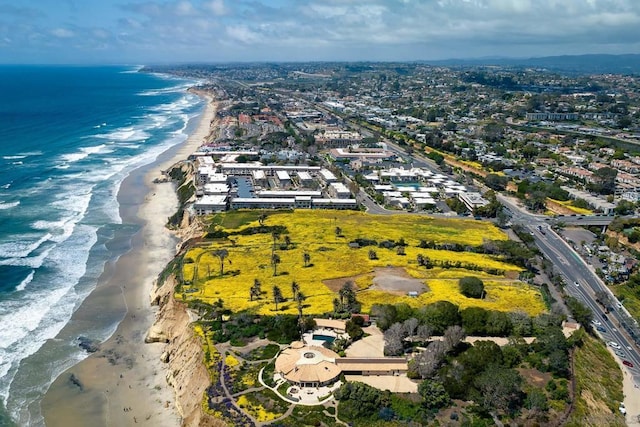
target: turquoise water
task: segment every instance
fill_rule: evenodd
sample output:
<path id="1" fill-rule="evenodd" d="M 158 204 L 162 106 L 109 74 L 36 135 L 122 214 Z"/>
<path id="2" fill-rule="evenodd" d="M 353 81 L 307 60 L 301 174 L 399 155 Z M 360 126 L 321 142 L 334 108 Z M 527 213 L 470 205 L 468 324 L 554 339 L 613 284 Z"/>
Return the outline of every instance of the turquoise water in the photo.
<path id="1" fill-rule="evenodd" d="M 313 334 L 312 337 L 315 340 L 325 341 L 325 342 L 330 344 L 331 342 L 332 344 L 335 339 L 335 337 L 318 334 Z"/>

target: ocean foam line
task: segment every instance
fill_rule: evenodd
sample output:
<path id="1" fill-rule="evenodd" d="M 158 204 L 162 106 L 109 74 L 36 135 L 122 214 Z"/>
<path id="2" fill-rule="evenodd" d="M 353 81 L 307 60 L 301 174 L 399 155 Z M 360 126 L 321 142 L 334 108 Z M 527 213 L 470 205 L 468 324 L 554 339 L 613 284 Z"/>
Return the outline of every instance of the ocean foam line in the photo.
<path id="1" fill-rule="evenodd" d="M 51 233 L 47 233 L 40 237 L 37 241 L 33 242 L 25 241 L 26 236 L 20 236 L 20 240 L 15 240 L 10 242 L 0 243 L 0 256 L 4 258 L 11 259 L 24 258 L 40 247 L 43 244 L 53 237 Z"/>
<path id="2" fill-rule="evenodd" d="M 111 132 L 104 134 L 97 134 L 92 136 L 94 137 L 104 139 L 111 141 L 118 142 L 143 141 L 149 138 L 150 134 L 141 129 L 135 129 L 132 127 L 123 127 L 115 130 Z"/>
<path id="3" fill-rule="evenodd" d="M 83 147 L 79 149 L 79 152 L 75 153 L 63 154 L 61 157 L 63 161 L 71 163 L 84 159 L 93 154 L 102 153 L 109 153 L 114 151 L 105 144 L 101 144 L 101 145 L 89 147 Z"/>
<path id="4" fill-rule="evenodd" d="M 16 160 L 23 159 L 29 156 L 25 155 L 6 155 L 2 157 L 2 158 L 6 160 Z"/>
<path id="5" fill-rule="evenodd" d="M 166 88 L 160 89 L 146 90 L 138 93 L 137 95 L 142 96 L 155 96 L 167 94 L 171 93 L 182 92 L 193 86 L 193 83 L 183 83 L 178 85 Z"/>
<path id="6" fill-rule="evenodd" d="M 27 285 L 32 282 L 35 272 L 35 270 L 31 270 L 30 272 L 25 279 L 22 280 L 20 284 L 16 286 L 15 290 L 17 291 L 21 291 L 25 290 Z"/>
<path id="7" fill-rule="evenodd" d="M 19 205 L 20 205 L 20 201 L 15 201 L 17 202 L 0 202 L 0 210 L 5 210 L 10 209 Z"/>

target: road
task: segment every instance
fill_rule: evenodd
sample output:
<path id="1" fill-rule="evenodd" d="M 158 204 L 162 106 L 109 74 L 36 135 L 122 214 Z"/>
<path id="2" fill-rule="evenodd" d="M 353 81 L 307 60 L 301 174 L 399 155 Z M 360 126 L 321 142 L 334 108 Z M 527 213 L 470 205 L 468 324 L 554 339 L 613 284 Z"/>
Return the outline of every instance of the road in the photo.
<path id="1" fill-rule="evenodd" d="M 621 361 L 625 360 L 633 363 L 633 368 L 621 364 L 621 369 L 627 369 L 634 379 L 635 384 L 640 386 L 640 355 L 639 348 L 627 333 L 621 330 L 621 324 L 625 319 L 628 323 L 630 317 L 624 308 L 615 306 L 616 299 L 611 292 L 596 274 L 592 266 L 588 265 L 576 251 L 550 227 L 549 217 L 530 213 L 518 205 L 517 200 L 498 194 L 498 199 L 510 211 L 512 223 L 522 225 L 533 235 L 535 243 L 545 257 L 553 263 L 565 279 L 567 293 L 575 297 L 592 311 L 594 319 L 600 323 L 606 332 L 597 332 L 606 343 L 613 341 L 621 346 L 620 351 L 625 355 L 616 357 Z M 596 301 L 596 292 L 604 292 L 609 295 L 614 309 L 603 317 L 603 309 Z M 610 220 L 609 216 L 601 219 Z"/>

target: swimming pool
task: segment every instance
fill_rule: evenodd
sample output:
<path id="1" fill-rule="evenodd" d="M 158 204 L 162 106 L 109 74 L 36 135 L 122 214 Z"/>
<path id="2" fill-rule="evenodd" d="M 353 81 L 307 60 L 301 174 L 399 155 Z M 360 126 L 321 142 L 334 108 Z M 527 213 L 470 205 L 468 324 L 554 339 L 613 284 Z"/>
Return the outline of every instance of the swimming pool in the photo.
<path id="1" fill-rule="evenodd" d="M 320 340 L 330 344 L 331 343 L 335 340 L 335 337 L 331 336 L 324 335 L 320 334 L 313 334 L 312 336 L 313 340 Z"/>

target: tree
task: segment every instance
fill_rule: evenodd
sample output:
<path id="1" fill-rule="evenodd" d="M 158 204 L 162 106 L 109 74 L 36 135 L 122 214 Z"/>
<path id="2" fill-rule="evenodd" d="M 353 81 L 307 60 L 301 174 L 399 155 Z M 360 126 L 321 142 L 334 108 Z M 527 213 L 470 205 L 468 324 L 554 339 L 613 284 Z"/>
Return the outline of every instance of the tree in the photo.
<path id="1" fill-rule="evenodd" d="M 284 299 L 280 288 L 276 285 L 274 285 L 273 288 L 273 297 L 275 305 L 275 310 L 278 311 L 278 304 L 284 301 Z"/>
<path id="2" fill-rule="evenodd" d="M 461 311 L 460 313 L 462 321 L 462 325 L 469 335 L 476 335 L 481 336 L 486 335 L 486 323 L 488 316 L 488 312 L 486 309 L 479 307 L 468 307 Z"/>
<path id="3" fill-rule="evenodd" d="M 417 338 L 424 342 L 425 341 L 426 341 L 430 338 L 431 334 L 431 328 L 427 325 L 422 324 L 418 326 L 416 334 Z"/>
<path id="4" fill-rule="evenodd" d="M 360 311 L 360 305 L 356 299 L 356 295 L 353 283 L 352 281 L 346 281 L 339 291 L 340 312 L 345 312 L 352 313 Z"/>
<path id="5" fill-rule="evenodd" d="M 338 237 L 342 236 L 342 231 L 341 227 L 335 227 L 335 235 Z"/>
<path id="6" fill-rule="evenodd" d="M 384 332 L 384 339 L 385 345 L 384 350 L 384 354 L 390 356 L 400 356 L 403 352 L 404 346 L 405 330 L 402 324 L 398 323 L 394 323 L 391 327 Z"/>
<path id="7" fill-rule="evenodd" d="M 310 262 L 311 258 L 310 254 L 308 252 L 304 252 L 303 255 L 303 259 L 304 267 L 308 267 Z"/>
<path id="8" fill-rule="evenodd" d="M 304 332 L 304 324 L 302 314 L 303 314 L 304 302 L 306 300 L 306 296 L 301 292 L 297 290 L 294 300 L 295 300 L 298 312 L 298 322 L 300 326 L 301 330 L 301 336 Z"/>
<path id="9" fill-rule="evenodd" d="M 588 184 L 588 188 L 592 189 L 592 190 L 604 195 L 609 194 L 613 194 L 615 191 L 616 183 L 616 179 L 618 170 L 610 167 L 603 167 L 593 172 L 592 178 L 596 181 L 592 184 Z"/>
<path id="10" fill-rule="evenodd" d="M 434 375 L 444 359 L 446 352 L 446 345 L 441 341 L 434 341 L 429 344 L 425 350 L 417 354 L 413 359 L 410 365 L 411 372 L 413 372 L 421 378 L 429 378 Z"/>
<path id="11" fill-rule="evenodd" d="M 284 244 L 286 249 L 290 249 L 289 248 L 291 244 L 291 238 L 287 235 L 285 235 L 284 238 Z"/>
<path id="12" fill-rule="evenodd" d="M 268 216 L 264 213 L 263 213 L 258 217 L 258 221 L 260 226 L 264 226 L 265 221 L 267 217 Z"/>
<path id="13" fill-rule="evenodd" d="M 261 284 L 259 280 L 258 279 L 254 279 L 254 283 L 252 287 L 250 289 L 250 298 L 253 302 L 253 298 L 260 299 L 261 295 Z"/>
<path id="14" fill-rule="evenodd" d="M 485 184 L 490 188 L 497 191 L 503 191 L 506 187 L 508 183 L 508 179 L 506 176 L 495 174 L 488 174 L 485 178 Z"/>
<path id="15" fill-rule="evenodd" d="M 297 301 L 297 297 L 300 290 L 300 288 L 299 284 L 295 281 L 293 281 L 291 285 L 292 295 L 293 295 L 292 299 L 295 301 Z"/>
<path id="16" fill-rule="evenodd" d="M 371 315 L 377 319 L 376 324 L 383 332 L 390 328 L 392 324 L 396 323 L 397 319 L 397 310 L 395 306 L 390 304 L 374 304 L 371 309 Z"/>
<path id="17" fill-rule="evenodd" d="M 374 260 L 378 259 L 377 254 L 375 250 L 369 250 L 368 252 L 368 256 L 370 260 Z"/>
<path id="18" fill-rule="evenodd" d="M 458 310 L 458 306 L 448 301 L 438 301 L 438 302 L 430 304 L 420 309 L 417 316 L 421 322 L 429 325 L 432 329 L 432 333 L 437 334 L 442 334 L 447 327 L 461 323 Z"/>
<path id="19" fill-rule="evenodd" d="M 458 346 L 466 336 L 465 332 L 463 328 L 457 325 L 453 325 L 448 327 L 445 331 L 443 337 L 443 342 L 445 343 L 447 351 L 450 351 Z"/>
<path id="20" fill-rule="evenodd" d="M 447 406 L 450 399 L 443 385 L 440 381 L 428 379 L 426 379 L 420 383 L 417 390 L 422 398 L 422 403 L 428 410 L 435 410 Z"/>
<path id="21" fill-rule="evenodd" d="M 412 317 L 404 321 L 404 326 L 407 334 L 410 338 L 414 336 L 416 332 L 416 330 L 419 324 L 419 321 L 414 317 Z"/>
<path id="22" fill-rule="evenodd" d="M 271 262 L 273 266 L 273 275 L 276 276 L 277 274 L 277 266 L 281 261 L 280 257 L 279 255 L 274 253 L 271 258 Z"/>
<path id="23" fill-rule="evenodd" d="M 505 412 L 514 407 L 517 402 L 521 400 L 522 394 L 520 387 L 522 379 L 519 373 L 515 370 L 497 366 L 490 366 L 487 370 L 478 376 L 474 382 L 481 394 L 480 405 L 489 411 L 501 410 Z"/>
<path id="24" fill-rule="evenodd" d="M 275 254 L 276 246 L 277 241 L 280 239 L 280 232 L 276 231 L 273 231 L 272 234 L 273 243 L 272 250 L 272 255 Z"/>
<path id="25" fill-rule="evenodd" d="M 405 247 L 403 246 L 397 246 L 396 251 L 397 255 L 405 256 Z"/>
<path id="26" fill-rule="evenodd" d="M 220 275 L 223 276 L 224 274 L 224 261 L 228 256 L 228 251 L 225 249 L 220 249 L 215 251 L 212 253 L 220 259 Z"/>
<path id="27" fill-rule="evenodd" d="M 490 311 L 487 316 L 486 331 L 489 336 L 507 336 L 510 334 L 512 325 L 509 315 L 506 313 L 498 311 Z"/>
<path id="28" fill-rule="evenodd" d="M 460 292 L 467 297 L 472 298 L 482 298 L 484 295 L 484 285 L 482 280 L 476 277 L 464 277 L 459 280 L 459 284 Z"/>
<path id="29" fill-rule="evenodd" d="M 364 336 L 364 332 L 361 326 L 357 324 L 357 322 L 353 320 L 355 319 L 351 319 L 346 322 L 345 329 L 346 332 L 353 341 L 356 341 L 360 339 Z M 361 316 L 360 319 L 362 319 Z"/>

